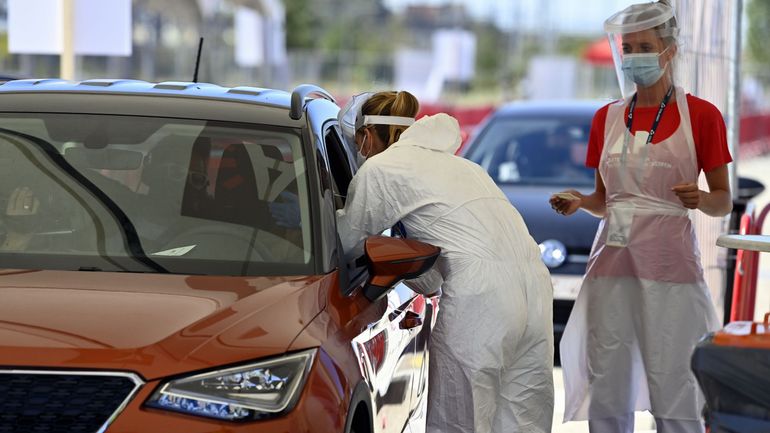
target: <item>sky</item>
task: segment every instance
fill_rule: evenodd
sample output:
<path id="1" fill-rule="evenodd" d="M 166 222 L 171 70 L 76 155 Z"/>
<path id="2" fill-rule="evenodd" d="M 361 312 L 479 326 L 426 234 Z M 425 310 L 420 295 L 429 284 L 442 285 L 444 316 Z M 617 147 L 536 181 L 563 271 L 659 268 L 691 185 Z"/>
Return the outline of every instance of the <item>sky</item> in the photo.
<path id="1" fill-rule="evenodd" d="M 631 4 L 645 1 L 643 0 L 384 0 L 385 5 L 395 10 L 403 10 L 407 5 L 426 4 L 438 5 L 443 4 L 463 4 L 476 17 L 496 21 L 502 28 L 523 27 L 528 29 L 541 28 L 561 32 L 599 34 L 603 33 L 603 22 L 607 17 Z"/>

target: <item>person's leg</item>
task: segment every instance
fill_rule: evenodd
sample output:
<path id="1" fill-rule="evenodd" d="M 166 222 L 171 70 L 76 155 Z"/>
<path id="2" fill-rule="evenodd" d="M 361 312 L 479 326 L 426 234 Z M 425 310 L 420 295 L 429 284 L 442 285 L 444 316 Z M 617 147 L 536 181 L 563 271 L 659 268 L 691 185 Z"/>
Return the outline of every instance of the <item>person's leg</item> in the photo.
<path id="1" fill-rule="evenodd" d="M 426 433 L 474 433 L 474 396 L 472 392 L 471 381 L 468 374 L 458 362 L 433 339 L 430 344 L 428 402 L 427 425 Z"/>
<path id="2" fill-rule="evenodd" d="M 699 421 L 686 420 L 666 419 L 655 417 L 657 433 L 705 433 L 705 428 L 703 422 Z"/>
<path id="3" fill-rule="evenodd" d="M 554 403 L 553 374 L 553 335 L 550 322 L 542 323 L 544 317 L 549 319 L 550 315 L 534 315 L 529 315 L 535 323 L 530 323 L 518 349 L 519 354 L 513 365 L 502 371 L 500 389 L 493 427 L 493 432 L 550 433 L 552 428 Z"/>
<path id="4" fill-rule="evenodd" d="M 713 308 L 706 287 L 690 284 L 675 285 L 649 282 L 645 282 L 644 298 L 640 306 L 643 316 L 641 327 L 645 329 L 640 340 L 646 371 L 651 403 L 651 412 L 656 419 L 669 420 L 689 420 L 697 422 L 701 417 L 705 401 L 691 367 L 691 357 L 693 349 L 700 339 L 714 327 Z"/>
<path id="5" fill-rule="evenodd" d="M 634 429 L 634 419 L 635 417 L 633 411 L 623 416 L 612 418 L 589 420 L 589 429 L 590 433 L 633 433 Z"/>
<path id="6" fill-rule="evenodd" d="M 493 428 L 493 418 L 497 410 L 499 402 L 500 388 L 500 374 L 499 370 L 482 370 L 480 371 L 474 371 L 470 373 L 473 398 L 474 424 L 474 433 L 491 433 L 501 431 Z"/>

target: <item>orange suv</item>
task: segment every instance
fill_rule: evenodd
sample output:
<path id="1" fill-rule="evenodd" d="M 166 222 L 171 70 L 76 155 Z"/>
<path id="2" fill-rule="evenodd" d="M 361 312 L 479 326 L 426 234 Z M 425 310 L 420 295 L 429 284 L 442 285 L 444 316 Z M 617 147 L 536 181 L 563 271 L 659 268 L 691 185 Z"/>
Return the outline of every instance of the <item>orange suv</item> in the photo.
<path id="1" fill-rule="evenodd" d="M 419 295 L 400 282 L 427 272 L 440 253 L 436 247 L 397 237 L 375 236 L 366 241 L 366 257 L 347 264 L 336 233 L 335 210 L 343 206 L 348 184 L 356 169 L 352 151 L 340 137 L 336 117 L 339 108 L 322 88 L 304 85 L 290 93 L 250 87 L 227 88 L 198 83 L 93 80 L 76 83 L 57 80 L 20 80 L 0 84 L 0 404 L 0 433 L 59 432 L 75 433 L 346 432 L 365 433 L 419 430 L 426 396 L 428 343 L 438 307 L 437 298 Z"/>

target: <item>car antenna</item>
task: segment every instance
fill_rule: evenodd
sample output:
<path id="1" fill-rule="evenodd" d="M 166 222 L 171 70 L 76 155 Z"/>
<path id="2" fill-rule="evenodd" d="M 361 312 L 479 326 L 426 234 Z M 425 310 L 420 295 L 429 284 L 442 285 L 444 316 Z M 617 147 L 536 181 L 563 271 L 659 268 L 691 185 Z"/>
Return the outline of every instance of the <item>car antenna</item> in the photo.
<path id="1" fill-rule="evenodd" d="M 196 83 L 198 82 L 199 69 L 201 56 L 201 55 L 204 38 L 200 37 L 198 50 L 197 52 L 197 56 L 194 73 L 193 81 L 191 82 Z"/>

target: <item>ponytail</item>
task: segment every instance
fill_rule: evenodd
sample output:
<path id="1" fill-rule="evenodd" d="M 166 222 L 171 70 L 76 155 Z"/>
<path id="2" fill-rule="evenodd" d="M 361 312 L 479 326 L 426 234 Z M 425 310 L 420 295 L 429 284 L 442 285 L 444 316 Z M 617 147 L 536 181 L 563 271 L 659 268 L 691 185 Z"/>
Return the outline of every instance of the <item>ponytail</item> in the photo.
<path id="1" fill-rule="evenodd" d="M 362 114 L 367 115 L 378 115 L 408 117 L 415 118 L 419 110 L 419 103 L 416 97 L 407 91 L 394 92 L 394 91 L 376 93 L 362 106 Z M 374 129 L 377 135 L 387 147 L 399 140 L 402 133 L 408 127 L 397 125 L 374 125 Z"/>

